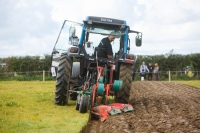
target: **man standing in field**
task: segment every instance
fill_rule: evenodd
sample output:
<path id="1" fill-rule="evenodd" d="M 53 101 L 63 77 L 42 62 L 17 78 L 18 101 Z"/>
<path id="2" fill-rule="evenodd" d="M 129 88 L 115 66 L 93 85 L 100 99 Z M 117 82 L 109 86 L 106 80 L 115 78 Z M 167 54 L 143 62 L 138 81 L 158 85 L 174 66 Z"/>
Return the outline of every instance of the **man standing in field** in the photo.
<path id="1" fill-rule="evenodd" d="M 136 68 L 137 67 L 133 66 L 133 70 L 132 72 L 133 74 L 132 79 L 134 82 L 134 80 L 136 73 Z"/>
<path id="2" fill-rule="evenodd" d="M 148 67 L 149 71 L 148 76 L 148 80 L 152 80 L 153 70 L 154 69 L 151 63 L 149 63 Z"/>

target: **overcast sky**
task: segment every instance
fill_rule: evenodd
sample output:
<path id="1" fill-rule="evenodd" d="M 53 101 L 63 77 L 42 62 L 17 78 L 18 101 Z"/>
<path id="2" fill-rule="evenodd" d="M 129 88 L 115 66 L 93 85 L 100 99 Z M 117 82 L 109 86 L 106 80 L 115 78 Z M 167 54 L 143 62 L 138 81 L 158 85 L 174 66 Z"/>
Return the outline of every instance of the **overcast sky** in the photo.
<path id="1" fill-rule="evenodd" d="M 82 22 L 87 16 L 98 16 L 126 20 L 131 29 L 143 32 L 143 42 L 141 47 L 132 46 L 132 52 L 137 55 L 147 55 L 164 54 L 170 52 L 173 48 L 174 54 L 183 54 L 200 53 L 200 0 L 0 0 L 0 57 L 18 56 L 35 55 L 50 54 L 54 46 L 61 27 L 64 20 L 70 20 L 78 22 Z"/>

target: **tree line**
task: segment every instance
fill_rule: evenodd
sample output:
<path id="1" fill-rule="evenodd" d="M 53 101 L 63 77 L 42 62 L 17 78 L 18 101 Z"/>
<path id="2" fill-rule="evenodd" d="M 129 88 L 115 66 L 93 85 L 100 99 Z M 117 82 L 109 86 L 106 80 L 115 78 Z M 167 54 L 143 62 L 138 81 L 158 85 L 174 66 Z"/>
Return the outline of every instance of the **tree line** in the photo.
<path id="1" fill-rule="evenodd" d="M 6 63 L 6 64 L 5 68 L 0 67 L 1 72 L 22 72 L 37 71 L 41 71 L 46 70 L 44 71 L 49 71 L 51 67 L 51 56 L 49 55 L 44 55 L 44 59 L 43 57 L 42 60 L 40 56 L 28 56 L 20 57 L 18 56 L 14 57 L 0 58 L 0 63 Z"/>
<path id="2" fill-rule="evenodd" d="M 200 71 L 200 54 L 198 53 L 194 54 L 183 55 L 179 54 L 174 54 L 156 55 L 151 56 L 147 55 L 141 55 L 137 56 L 137 60 L 135 64 L 135 67 L 139 69 L 140 66 L 143 61 L 148 65 L 148 63 L 152 63 L 153 64 L 158 63 L 159 67 L 159 71 L 182 71 L 188 66 L 192 66 L 193 70 L 196 71 Z"/>
<path id="3" fill-rule="evenodd" d="M 153 55 L 139 55 L 138 54 L 136 63 L 134 64 L 137 69 L 138 70 L 140 66 L 143 61 L 148 65 L 148 63 L 152 63 L 153 64 L 158 63 L 159 65 L 159 70 L 162 71 L 170 71 L 168 70 L 175 71 L 181 71 L 187 66 L 192 66 L 194 71 L 200 71 L 200 56 L 199 52 L 194 54 L 183 55 L 179 54 L 173 54 Z M 43 59 L 40 58 L 40 56 L 35 56 L 15 57 L 0 58 L 0 63 L 6 63 L 6 67 L 4 68 L 0 67 L 0 72 L 14 72 L 12 71 L 18 72 L 37 71 L 43 71 L 41 70 L 50 71 L 51 67 L 51 55 L 45 55 L 45 58 Z"/>

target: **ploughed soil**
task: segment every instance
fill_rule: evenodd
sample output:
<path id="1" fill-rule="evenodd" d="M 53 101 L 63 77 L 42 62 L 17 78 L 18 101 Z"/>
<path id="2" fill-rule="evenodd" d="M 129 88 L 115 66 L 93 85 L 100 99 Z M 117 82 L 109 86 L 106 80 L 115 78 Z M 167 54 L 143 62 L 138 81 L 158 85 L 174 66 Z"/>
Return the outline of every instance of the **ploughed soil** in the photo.
<path id="1" fill-rule="evenodd" d="M 135 82 L 132 82 L 132 86 L 130 94 L 130 103 L 134 106 L 134 111 L 110 116 L 103 122 L 95 120 L 89 120 L 88 125 L 80 132 L 89 133 L 123 133 L 147 132 L 161 133 L 159 132 L 174 133 L 182 133 L 182 132 L 186 133 L 190 132 L 195 133 L 200 133 L 200 89 L 196 89 L 196 88 L 185 85 L 179 84 L 173 82 L 145 81 L 139 81 Z"/>

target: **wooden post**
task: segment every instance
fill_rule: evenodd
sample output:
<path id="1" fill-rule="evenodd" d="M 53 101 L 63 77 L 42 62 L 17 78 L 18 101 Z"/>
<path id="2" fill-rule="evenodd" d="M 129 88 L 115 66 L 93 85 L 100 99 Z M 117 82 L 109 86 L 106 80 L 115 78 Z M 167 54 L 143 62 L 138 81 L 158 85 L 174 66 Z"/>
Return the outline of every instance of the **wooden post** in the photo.
<path id="1" fill-rule="evenodd" d="M 17 72 L 14 72 L 14 76 L 16 77 L 17 76 Z"/>
<path id="2" fill-rule="evenodd" d="M 169 69 L 169 81 L 171 81 L 171 73 Z"/>
<path id="3" fill-rule="evenodd" d="M 43 81 L 45 81 L 45 70 L 43 70 Z"/>

